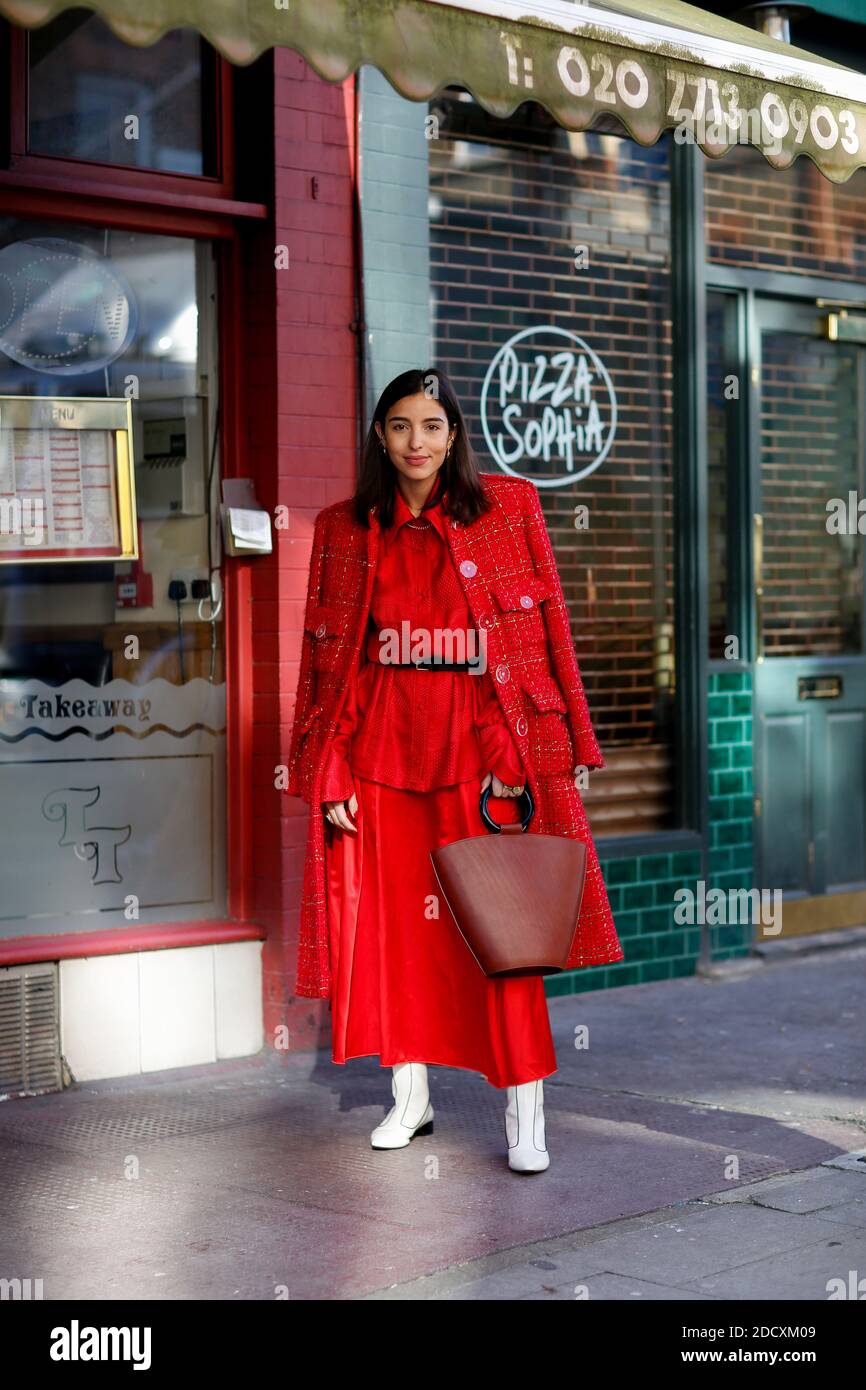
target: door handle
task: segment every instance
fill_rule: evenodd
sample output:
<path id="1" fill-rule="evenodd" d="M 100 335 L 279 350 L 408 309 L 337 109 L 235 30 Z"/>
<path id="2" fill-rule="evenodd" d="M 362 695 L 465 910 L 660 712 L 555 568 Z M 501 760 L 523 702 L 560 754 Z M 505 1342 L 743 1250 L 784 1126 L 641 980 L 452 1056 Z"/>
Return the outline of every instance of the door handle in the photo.
<path id="1" fill-rule="evenodd" d="M 762 662 L 764 658 L 763 620 L 763 518 L 761 513 L 753 513 L 753 583 L 755 598 L 755 620 L 756 624 L 755 645 L 755 662 Z"/>

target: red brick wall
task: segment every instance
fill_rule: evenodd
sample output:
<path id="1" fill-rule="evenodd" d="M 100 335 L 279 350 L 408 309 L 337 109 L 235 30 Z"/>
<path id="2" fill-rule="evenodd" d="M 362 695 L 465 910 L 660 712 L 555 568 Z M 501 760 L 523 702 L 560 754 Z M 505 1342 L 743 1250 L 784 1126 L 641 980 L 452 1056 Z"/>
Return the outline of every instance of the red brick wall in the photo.
<path id="1" fill-rule="evenodd" d="M 289 508 L 290 529 L 276 532 L 274 555 L 252 564 L 253 682 L 253 915 L 270 929 L 264 951 L 265 1042 L 272 1046 L 275 1027 L 288 1023 L 290 1051 L 322 1044 L 328 1037 L 327 1003 L 294 998 L 298 917 L 307 827 L 307 806 L 274 788 L 275 768 L 287 758 L 298 671 L 312 529 L 317 511 L 352 492 L 356 468 L 357 392 L 353 246 L 353 78 L 342 85 L 321 81 L 298 55 L 281 48 L 274 52 L 274 223 L 248 237 L 244 250 L 245 355 L 248 386 L 248 456 L 262 506 Z M 288 247 L 289 269 L 275 269 L 275 246 Z"/>

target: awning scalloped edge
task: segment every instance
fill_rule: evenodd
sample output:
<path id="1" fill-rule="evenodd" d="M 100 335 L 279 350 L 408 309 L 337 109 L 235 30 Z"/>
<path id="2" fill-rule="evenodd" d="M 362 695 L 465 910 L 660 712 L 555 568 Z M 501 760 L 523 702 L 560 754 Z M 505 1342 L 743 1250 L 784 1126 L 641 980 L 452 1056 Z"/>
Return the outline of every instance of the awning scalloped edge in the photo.
<path id="1" fill-rule="evenodd" d="M 487 16 L 411 0 L 287 0 L 289 10 L 276 9 L 276 0 L 264 0 L 257 17 L 254 0 L 240 6 L 233 0 L 151 0 L 145 7 L 151 18 L 143 21 L 141 0 L 100 0 L 73 7 L 91 9 L 122 40 L 138 47 L 149 46 L 177 28 L 193 27 L 229 61 L 246 67 L 272 46 L 285 46 L 300 54 L 322 80 L 341 83 L 365 64 L 377 68 L 403 98 L 426 102 L 450 85 L 462 86 L 492 115 L 505 119 L 528 100 L 537 101 L 565 130 L 587 131 L 601 115 L 611 115 L 642 146 L 654 145 L 666 129 L 684 128 L 670 113 L 697 118 L 692 141 L 710 158 L 721 158 L 738 143 L 705 138 L 706 95 L 723 120 L 715 127 L 717 134 L 733 116 L 723 103 L 734 99 L 733 113 L 767 109 L 769 119 L 787 131 L 773 141 L 748 138 L 774 169 L 786 169 L 803 154 L 832 182 L 843 183 L 866 162 L 866 106 L 831 96 L 814 88 L 775 82 L 733 63 L 729 69 L 712 69 L 699 61 L 683 61 L 678 44 L 665 54 L 618 46 L 590 29 L 575 35 L 549 25 L 509 24 Z M 0 13 L 24 27 L 40 28 L 71 7 L 65 0 L 0 0 Z M 633 102 L 646 91 L 645 108 L 636 113 Z M 573 55 L 563 64 L 563 51 Z"/>

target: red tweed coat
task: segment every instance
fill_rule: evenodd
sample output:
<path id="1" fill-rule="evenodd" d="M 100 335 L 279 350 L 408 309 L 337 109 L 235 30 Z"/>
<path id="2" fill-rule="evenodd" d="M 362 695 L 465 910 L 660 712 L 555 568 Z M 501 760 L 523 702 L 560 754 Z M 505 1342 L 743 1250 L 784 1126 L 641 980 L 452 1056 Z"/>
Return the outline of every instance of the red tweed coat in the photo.
<path id="1" fill-rule="evenodd" d="M 614 962 L 623 958 L 592 838 L 574 776 L 577 767 L 599 768 L 605 765 L 592 726 L 577 662 L 567 610 L 536 487 L 528 481 L 500 475 L 480 475 L 493 507 L 468 527 L 450 519 L 446 533 L 474 623 L 486 632 L 487 662 L 507 722 L 523 760 L 537 808 L 528 832 L 564 835 L 583 840 L 588 846 L 587 877 L 578 930 L 568 964 L 574 968 Z M 311 804 L 301 906 L 296 994 L 306 997 L 328 997 L 331 985 L 324 857 L 325 823 L 320 802 L 320 787 L 325 755 L 350 681 L 357 670 L 368 619 L 379 545 L 379 525 L 372 511 L 369 529 L 358 524 L 348 499 L 323 509 L 315 522 L 296 707 L 288 763 L 288 791 Z"/>

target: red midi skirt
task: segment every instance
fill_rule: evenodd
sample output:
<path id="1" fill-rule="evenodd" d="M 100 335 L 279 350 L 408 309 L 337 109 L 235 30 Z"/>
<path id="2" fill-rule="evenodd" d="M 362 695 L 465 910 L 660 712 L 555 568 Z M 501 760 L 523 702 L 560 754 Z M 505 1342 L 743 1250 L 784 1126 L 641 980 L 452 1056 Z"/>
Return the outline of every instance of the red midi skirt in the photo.
<path id="1" fill-rule="evenodd" d="M 478 778 L 426 792 L 394 788 L 355 776 L 357 833 L 329 828 L 326 857 L 332 983 L 331 994 L 333 1061 L 342 1064 L 354 1057 L 378 1055 L 382 1067 L 410 1061 L 479 1071 L 492 1085 L 500 1088 L 550 1076 L 557 1066 L 542 977 L 489 979 L 473 957 L 444 902 L 429 857 L 430 850 L 463 837 L 487 833 L 480 816 Z M 489 811 L 502 824 L 519 818 L 516 800 L 491 797 Z"/>

